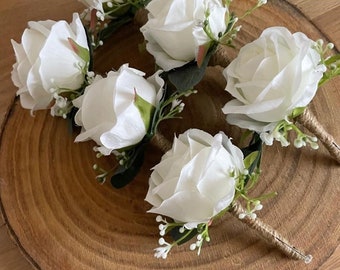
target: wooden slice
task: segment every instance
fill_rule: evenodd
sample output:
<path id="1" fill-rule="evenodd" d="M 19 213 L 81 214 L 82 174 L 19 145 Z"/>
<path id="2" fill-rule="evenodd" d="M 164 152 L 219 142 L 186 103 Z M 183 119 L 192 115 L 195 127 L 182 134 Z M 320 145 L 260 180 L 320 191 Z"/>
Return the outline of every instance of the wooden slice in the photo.
<path id="1" fill-rule="evenodd" d="M 253 191 L 254 196 L 274 191 L 278 192 L 277 196 L 264 202 L 264 208 L 258 216 L 279 231 L 295 245 L 313 255 L 314 259 L 307 267 L 303 262 L 289 259 L 264 241 L 235 218 L 227 215 L 224 222 L 211 228 L 211 242 L 204 246 L 200 257 L 186 245 L 173 249 L 166 261 L 153 258 L 153 249 L 158 246 L 158 230 L 154 215 L 145 213 L 151 207 L 144 200 L 148 187 L 150 168 L 158 162 L 163 153 L 151 144 L 147 150 L 147 157 L 140 173 L 131 184 L 120 190 L 113 189 L 108 182 L 101 186 L 96 180 L 92 165 L 96 163 L 109 170 L 116 163 L 113 157 L 97 159 L 92 149 L 93 142 L 77 143 L 72 142 L 78 133 L 70 131 L 67 121 L 51 117 L 47 111 L 38 111 L 34 117 L 16 101 L 12 106 L 2 133 L 0 149 L 1 206 L 5 221 L 19 246 L 36 269 L 78 269 L 233 269 L 318 269 L 338 247 L 339 226 L 338 203 L 340 168 L 323 147 L 316 151 L 307 148 L 299 149 L 292 147 L 283 148 L 277 145 L 265 147 L 262 165 L 263 171 L 259 185 Z M 223 130 L 238 143 L 241 133 L 240 129 L 226 125 L 220 109 L 229 98 L 224 90 L 225 82 L 218 68 L 211 67 L 198 87 L 198 94 L 187 98 L 183 119 L 164 123 L 160 130 L 170 139 L 174 133 L 180 133 L 191 127 L 197 127 L 213 133 Z M 302 31 L 315 40 L 323 36 L 309 21 L 284 1 L 273 1 L 242 21 L 243 26 L 236 43 L 238 48 L 258 37 L 264 28 L 275 25 L 284 25 L 292 31 Z M 121 64 L 129 62 L 131 66 L 152 74 L 154 64 L 152 58 L 145 52 L 140 53 L 137 46 L 143 41 L 137 26 L 129 25 L 116 33 L 114 37 L 105 43 L 96 56 L 95 63 L 96 70 L 103 73 L 112 68 L 118 69 Z M 338 79 L 331 82 L 318 92 L 310 107 L 325 127 L 336 139 L 340 139 L 339 117 L 338 113 L 340 94 Z M 235 1 L 233 8 L 238 15 L 252 5 L 247 1 Z M 227 62 L 234 58 L 238 50 L 228 50 Z M 14 93 L 14 86 L 9 86 Z"/>

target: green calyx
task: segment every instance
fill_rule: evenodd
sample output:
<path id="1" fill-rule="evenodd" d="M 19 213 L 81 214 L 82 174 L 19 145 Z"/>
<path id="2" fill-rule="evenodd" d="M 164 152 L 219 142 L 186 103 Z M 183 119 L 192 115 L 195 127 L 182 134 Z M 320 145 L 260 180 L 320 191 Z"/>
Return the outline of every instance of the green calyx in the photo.
<path id="1" fill-rule="evenodd" d="M 140 96 L 137 93 L 136 88 L 135 91 L 135 95 L 134 104 L 137 108 L 140 113 L 142 119 L 144 123 L 146 131 L 148 132 L 149 130 L 152 117 L 155 110 L 155 106 L 152 104 L 148 102 Z"/>

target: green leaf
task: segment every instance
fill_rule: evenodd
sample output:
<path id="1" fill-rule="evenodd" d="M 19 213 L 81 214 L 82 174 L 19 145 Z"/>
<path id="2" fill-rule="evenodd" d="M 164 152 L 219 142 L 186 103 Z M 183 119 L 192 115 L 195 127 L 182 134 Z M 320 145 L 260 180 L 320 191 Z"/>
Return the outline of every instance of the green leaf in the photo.
<path id="1" fill-rule="evenodd" d="M 75 42 L 72 38 L 68 38 L 69 43 L 71 46 L 73 50 L 84 62 L 89 63 L 90 61 L 90 53 L 88 49 L 81 46 Z"/>
<path id="2" fill-rule="evenodd" d="M 176 88 L 178 92 L 186 91 L 194 88 L 194 86 L 198 84 L 202 79 L 204 75 L 210 59 L 214 52 L 215 52 L 216 46 L 213 46 L 206 55 L 200 66 L 199 67 L 196 61 L 192 61 L 187 64 L 183 66 L 167 72 L 168 79 Z"/>
<path id="3" fill-rule="evenodd" d="M 254 133 L 253 136 L 253 137 L 248 146 L 241 149 L 243 153 L 244 157 L 246 157 L 250 154 L 255 151 L 257 151 L 261 152 L 262 150 L 262 141 L 258 133 Z"/>
<path id="4" fill-rule="evenodd" d="M 155 110 L 155 107 L 150 103 L 137 94 L 136 89 L 135 90 L 135 98 L 134 103 L 137 108 L 139 111 L 145 126 L 146 131 L 148 132 L 149 130 L 152 116 Z"/>
<path id="5" fill-rule="evenodd" d="M 131 162 L 129 166 L 127 167 L 121 166 L 117 169 L 115 173 L 111 178 L 111 183 L 113 187 L 117 188 L 121 188 L 125 186 L 131 182 L 133 180 L 140 170 L 141 166 L 143 165 L 145 148 L 147 144 L 143 142 L 140 145 L 136 146 L 136 150 L 131 158 Z"/>
<path id="6" fill-rule="evenodd" d="M 250 143 L 247 147 L 241 149 L 244 155 L 244 163 L 250 174 L 256 170 L 254 169 L 258 169 L 260 168 L 262 153 L 262 141 L 260 138 L 259 134 L 255 133 Z M 250 178 L 248 177 L 245 181 L 245 185 L 246 185 Z M 255 154 L 252 153 L 256 152 L 255 153 Z"/>
<path id="7" fill-rule="evenodd" d="M 245 141 L 253 132 L 254 131 L 248 130 L 247 130 L 243 132 L 241 136 L 240 141 L 241 143 Z"/>
<path id="8" fill-rule="evenodd" d="M 254 162 L 257 158 L 259 154 L 259 151 L 255 151 L 249 154 L 249 155 L 245 157 L 244 162 L 245 168 L 249 169 Z"/>
<path id="9" fill-rule="evenodd" d="M 307 107 L 298 107 L 294 109 L 291 114 L 290 117 L 293 119 L 302 114 L 306 108 Z"/>

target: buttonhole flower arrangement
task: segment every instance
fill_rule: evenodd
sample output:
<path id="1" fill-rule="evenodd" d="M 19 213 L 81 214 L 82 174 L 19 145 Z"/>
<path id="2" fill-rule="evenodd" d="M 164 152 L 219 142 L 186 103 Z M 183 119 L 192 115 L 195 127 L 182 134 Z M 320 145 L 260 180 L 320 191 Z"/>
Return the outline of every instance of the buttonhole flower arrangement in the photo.
<path id="1" fill-rule="evenodd" d="M 46 21 L 30 22 L 22 37 L 21 44 L 12 41 L 16 59 L 12 72 L 12 80 L 17 87 L 21 105 L 33 113 L 38 110 L 50 110 L 52 116 L 67 118 L 82 129 L 75 142 L 92 140 L 98 145 L 94 148 L 98 157 L 114 155 L 118 163 L 108 170 L 95 166 L 98 181 L 103 184 L 110 176 L 112 186 L 122 188 L 133 180 L 142 166 L 147 144 L 154 141 L 165 153 L 150 175 L 148 191 L 145 200 L 153 206 L 148 212 L 157 214 L 156 220 L 159 224 L 159 247 L 155 249 L 155 257 L 165 259 L 174 246 L 190 242 L 189 248 L 200 254 L 203 244 L 210 241 L 209 227 L 228 212 L 232 214 L 271 242 L 290 257 L 310 262 L 312 257 L 295 248 L 277 232 L 257 218 L 256 212 L 262 209 L 262 200 L 274 196 L 275 192 L 253 197 L 248 194 L 260 179 L 262 148 L 263 143 L 270 145 L 277 139 L 284 146 L 288 145 L 288 131 L 293 130 L 298 135 L 293 144 L 298 148 L 307 144 L 317 149 L 315 137 L 304 134 L 295 123 L 300 122 L 317 135 L 322 142 L 328 141 L 329 151 L 339 160 L 339 146 L 329 136 L 323 141 L 324 132 L 312 122 L 306 120 L 307 108 L 318 88 L 340 73 L 339 55 L 329 55 L 332 44 L 323 45 L 321 41 L 314 42 L 301 33 L 292 34 L 283 27 L 267 28 L 260 37 L 242 48 L 238 57 L 222 72 L 227 80 L 226 90 L 235 98 L 222 107 L 229 123 L 246 129 L 253 133 L 248 146 L 241 149 L 234 145 L 229 137 L 222 132 L 212 135 L 198 129 L 190 129 L 174 138 L 173 143 L 168 142 L 158 131 L 159 123 L 169 119 L 178 118 L 184 107 L 183 98 L 198 92 L 194 88 L 202 79 L 213 54 L 220 58 L 218 46 L 233 46 L 233 42 L 241 28 L 237 20 L 250 14 L 267 2 L 260 0 L 239 18 L 230 9 L 230 0 L 80 0 L 87 6 L 81 16 L 75 13 L 70 24 L 64 21 Z M 145 73 L 132 67 L 127 63 L 102 75 L 92 69 L 97 48 L 120 27 L 134 19 L 142 25 L 140 29 L 145 39 L 145 48 L 155 58 L 156 70 L 152 76 L 145 78 Z M 173 240 L 165 240 L 169 235 Z"/>
<path id="2" fill-rule="evenodd" d="M 264 30 L 257 40 L 247 44 L 241 49 L 237 58 L 233 60 L 223 73 L 227 81 L 226 91 L 236 98 L 228 102 L 222 109 L 227 116 L 227 122 L 260 134 L 260 138 L 267 145 L 272 145 L 274 140 L 279 141 L 284 148 L 290 144 L 288 137 L 289 131 L 293 131 L 297 134 L 293 145 L 298 148 L 308 145 L 314 149 L 318 149 L 317 137 L 305 134 L 298 126 L 296 122 L 305 122 L 307 107 L 317 92 L 318 88 L 335 76 L 339 75 L 339 55 L 327 56 L 334 45 L 330 43 L 325 46 L 321 40 L 313 41 L 304 34 L 299 32 L 293 34 L 287 29 L 283 27 L 272 27 Z M 326 146 L 339 163 L 339 147 L 332 138 Z M 323 137 L 331 136 L 327 134 L 319 137 L 324 141 Z"/>
<path id="3" fill-rule="evenodd" d="M 78 14 L 74 13 L 71 25 L 64 21 L 55 22 L 50 20 L 34 22 L 29 22 L 28 27 L 24 32 L 22 36 L 22 43 L 20 44 L 13 40 L 12 43 L 17 61 L 13 66 L 12 75 L 12 81 L 19 89 L 17 93 L 20 97 L 21 106 L 32 111 L 32 115 L 36 110 L 47 109 L 51 109 L 52 116 L 61 116 L 65 118 L 72 108 L 71 103 L 72 99 L 81 95 L 83 87 L 87 84 L 86 76 L 89 70 L 90 54 L 85 31 Z"/>
<path id="4" fill-rule="evenodd" d="M 171 149 L 165 153 L 160 162 L 153 169 L 149 182 L 149 189 L 145 200 L 153 206 L 148 212 L 159 214 L 155 220 L 161 223 L 159 227 L 161 237 L 159 241 L 160 247 L 155 249 L 155 257 L 165 259 L 173 246 L 185 243 L 196 236 L 196 240 L 190 246 L 190 250 L 196 250 L 199 255 L 203 244 L 210 241 L 209 228 L 212 223 L 226 212 L 237 199 L 242 198 L 247 201 L 247 210 L 238 217 L 242 219 L 248 216 L 255 220 L 256 216 L 255 211 L 261 209 L 260 199 L 265 198 L 271 194 L 257 198 L 249 198 L 247 194 L 258 180 L 259 172 L 260 151 L 254 151 L 245 158 L 242 151 L 232 143 L 230 138 L 221 132 L 214 136 L 197 129 L 191 129 L 174 139 Z M 166 242 L 163 237 L 167 233 L 171 234 L 175 240 L 171 243 Z M 175 221 L 169 222 L 161 216 L 167 216 Z"/>

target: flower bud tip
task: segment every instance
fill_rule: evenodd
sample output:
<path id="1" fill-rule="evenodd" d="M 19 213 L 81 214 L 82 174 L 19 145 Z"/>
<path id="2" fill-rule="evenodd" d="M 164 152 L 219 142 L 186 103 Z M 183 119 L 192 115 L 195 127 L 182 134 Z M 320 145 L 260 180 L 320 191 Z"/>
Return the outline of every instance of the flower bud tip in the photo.
<path id="1" fill-rule="evenodd" d="M 308 264 L 312 261 L 313 257 L 313 256 L 309 254 L 309 255 L 306 256 L 304 261 L 307 265 Z"/>

